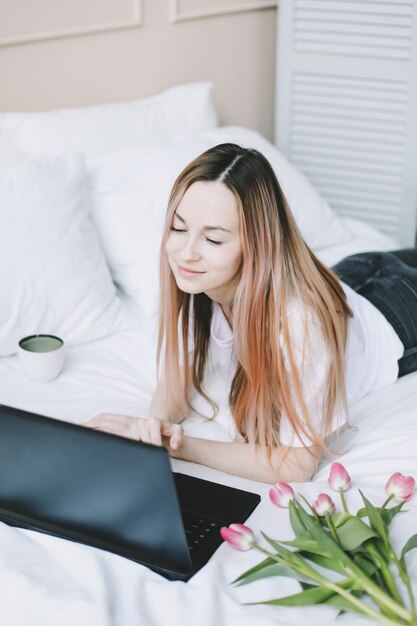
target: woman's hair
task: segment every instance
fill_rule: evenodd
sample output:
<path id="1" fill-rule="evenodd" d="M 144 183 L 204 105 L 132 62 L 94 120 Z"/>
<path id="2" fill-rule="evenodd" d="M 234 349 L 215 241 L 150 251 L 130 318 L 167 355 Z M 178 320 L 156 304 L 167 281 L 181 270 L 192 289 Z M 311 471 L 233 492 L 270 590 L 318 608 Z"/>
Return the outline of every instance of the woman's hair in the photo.
<path id="1" fill-rule="evenodd" d="M 161 300 L 158 347 L 158 360 L 168 380 L 166 403 L 185 416 L 191 407 L 188 398 L 192 386 L 210 402 L 215 416 L 218 408 L 203 390 L 203 380 L 209 344 L 212 300 L 203 293 L 192 296 L 179 289 L 169 265 L 165 249 L 174 215 L 187 189 L 197 181 L 221 181 L 234 194 L 239 212 L 242 261 L 240 279 L 232 306 L 234 346 L 238 363 L 229 394 L 229 403 L 237 428 L 247 442 L 261 444 L 269 449 L 279 444 L 280 418 L 285 414 L 295 434 L 322 450 L 335 410 L 346 408 L 344 352 L 346 342 L 348 317 L 351 313 L 341 286 L 335 275 L 319 261 L 303 240 L 271 166 L 265 157 L 255 149 L 245 149 L 229 142 L 207 150 L 188 165 L 177 178 L 170 195 L 161 250 Z M 323 424 L 319 431 L 313 427 L 303 393 L 301 377 L 294 360 L 287 311 L 288 305 L 293 298 L 305 306 L 305 311 L 313 313 L 328 348 L 329 366 L 322 410 Z M 194 348 L 193 357 L 189 357 L 189 319 L 193 319 Z M 286 344 L 286 364 L 281 339 Z"/>

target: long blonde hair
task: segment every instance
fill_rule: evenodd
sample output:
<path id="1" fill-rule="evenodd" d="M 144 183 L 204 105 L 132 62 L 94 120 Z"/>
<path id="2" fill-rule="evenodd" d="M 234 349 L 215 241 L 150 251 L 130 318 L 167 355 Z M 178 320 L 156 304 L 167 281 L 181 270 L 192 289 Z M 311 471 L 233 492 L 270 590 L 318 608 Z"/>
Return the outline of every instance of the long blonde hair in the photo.
<path id="1" fill-rule="evenodd" d="M 233 323 L 234 347 L 238 363 L 229 394 L 229 404 L 238 430 L 248 443 L 256 443 L 269 448 L 279 445 L 280 416 L 285 415 L 297 436 L 308 439 L 321 450 L 326 448 L 324 441 L 335 411 L 346 410 L 345 370 L 344 355 L 350 311 L 344 292 L 335 274 L 320 262 L 303 240 L 271 166 L 265 157 L 255 149 L 246 149 L 226 142 L 208 150 L 191 162 L 177 178 L 170 196 L 161 248 L 160 273 L 161 292 L 158 349 L 158 362 L 169 381 L 166 402 L 185 416 L 190 409 L 189 394 L 192 386 L 212 404 L 214 416 L 218 408 L 202 389 L 209 344 L 212 302 L 204 293 L 191 295 L 180 290 L 168 263 L 165 249 L 174 215 L 187 189 L 196 181 L 221 181 L 234 193 L 239 211 L 242 254 L 241 275 L 233 303 Z M 302 302 L 308 310 L 313 311 L 328 349 L 330 363 L 323 403 L 323 421 L 319 431 L 313 427 L 303 394 L 302 383 L 293 355 L 287 312 L 288 303 L 293 297 Z M 188 341 L 190 317 L 193 317 L 194 351 L 190 362 Z M 285 367 L 281 336 L 286 347 L 288 362 Z M 184 361 L 180 367 L 180 352 Z"/>

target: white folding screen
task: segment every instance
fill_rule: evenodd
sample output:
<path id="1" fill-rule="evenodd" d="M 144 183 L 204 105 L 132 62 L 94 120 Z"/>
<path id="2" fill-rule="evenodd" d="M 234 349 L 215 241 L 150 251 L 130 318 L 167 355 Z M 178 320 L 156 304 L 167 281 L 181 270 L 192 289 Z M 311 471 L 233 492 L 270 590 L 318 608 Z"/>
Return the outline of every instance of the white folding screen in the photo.
<path id="1" fill-rule="evenodd" d="M 339 214 L 368 222 L 395 238 L 402 246 L 415 245 L 417 214 L 417 0 L 281 0 L 278 13 L 276 140 L 278 148 L 307 175 L 315 186 Z"/>

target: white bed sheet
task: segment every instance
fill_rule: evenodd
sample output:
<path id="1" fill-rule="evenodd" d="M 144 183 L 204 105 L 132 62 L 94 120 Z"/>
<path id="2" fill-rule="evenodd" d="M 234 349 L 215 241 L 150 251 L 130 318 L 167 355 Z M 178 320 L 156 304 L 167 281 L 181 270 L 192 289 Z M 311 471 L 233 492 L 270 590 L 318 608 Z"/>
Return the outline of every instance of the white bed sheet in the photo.
<path id="1" fill-rule="evenodd" d="M 261 560 L 256 552 L 240 553 L 223 544 L 205 567 L 188 583 L 170 582 L 138 564 L 107 552 L 31 531 L 13 528 L 0 523 L 0 569 L 1 613 L 4 623 L 16 626 L 47 626 L 85 624 L 124 626 L 180 626 L 198 624 L 202 626 L 231 626 L 304 624 L 307 617 L 325 626 L 335 624 L 337 611 L 326 608 L 278 608 L 262 606 L 243 606 L 244 602 L 265 600 L 297 591 L 298 584 L 291 579 L 274 578 L 239 588 L 230 587 L 230 583 L 239 573 Z M 78 423 L 99 412 L 106 411 L 122 412 L 134 415 L 146 415 L 155 381 L 155 322 L 138 314 L 130 329 L 98 341 L 68 349 L 64 370 L 57 380 L 49 384 L 30 383 L 21 375 L 16 356 L 0 359 L 0 402 Z M 383 486 L 394 470 L 417 477 L 417 372 L 370 394 L 350 409 L 351 430 L 346 431 L 340 442 L 340 459 L 348 469 L 353 479 L 353 489 L 347 494 L 349 504 L 355 511 L 360 505 L 358 487 L 377 504 L 384 499 Z M 268 498 L 269 486 L 229 475 L 190 463 L 173 461 L 173 469 L 260 493 L 263 500 L 247 522 L 258 535 L 261 529 L 279 539 L 292 537 L 287 511 L 273 507 Z M 222 410 L 218 419 L 209 421 L 193 415 L 185 425 L 189 434 L 226 440 L 233 435 L 227 412 Z M 346 254 L 372 248 L 391 248 L 389 240 L 367 237 L 356 222 L 357 233 L 347 249 L 327 249 L 318 255 L 329 263 L 334 263 Z M 399 547 L 415 530 L 417 515 L 417 497 L 407 505 L 408 513 L 397 517 L 393 523 L 393 543 Z M 297 485 L 297 490 L 310 500 L 321 491 L 329 491 L 326 481 L 331 460 L 324 457 L 313 482 Z M 224 382 L 213 373 L 210 390 L 219 402 L 224 402 L 227 392 Z M 409 554 L 408 561 L 414 588 L 417 594 L 417 550 Z M 347 615 L 342 618 L 344 623 L 360 626 L 369 622 L 357 616 Z"/>

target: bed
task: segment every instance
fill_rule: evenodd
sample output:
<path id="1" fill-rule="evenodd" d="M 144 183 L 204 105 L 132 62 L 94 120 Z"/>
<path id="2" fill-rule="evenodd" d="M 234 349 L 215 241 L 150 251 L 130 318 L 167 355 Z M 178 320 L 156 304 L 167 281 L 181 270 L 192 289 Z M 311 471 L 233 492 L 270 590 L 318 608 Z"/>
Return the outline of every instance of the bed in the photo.
<path id="1" fill-rule="evenodd" d="M 209 146 L 229 140 L 262 150 L 275 168 L 304 238 L 323 261 L 330 265 L 351 253 L 374 249 L 396 249 L 397 243 L 362 222 L 338 217 L 304 177 L 268 142 L 252 129 L 219 126 L 207 82 L 178 86 L 154 97 L 128 103 L 40 113 L 0 114 L 0 283 L 3 293 L 0 314 L 0 402 L 78 424 L 103 411 L 146 416 L 156 379 L 155 365 L 158 244 L 170 185 L 184 165 Z M 290 579 L 268 579 L 236 589 L 229 582 L 260 559 L 253 551 L 242 555 L 223 543 L 206 566 L 187 583 L 170 582 L 141 565 L 105 551 L 0 523 L 0 578 L 3 622 L 15 626 L 94 624 L 102 626 L 180 626 L 197 623 L 203 626 L 303 624 L 308 618 L 325 626 L 336 623 L 337 611 L 329 608 L 277 608 L 265 606 L 244 606 L 245 602 L 265 600 L 297 591 L 297 583 Z M 360 506 L 357 486 L 375 503 L 383 502 L 385 480 L 395 471 L 417 476 L 417 372 L 373 392 L 349 408 L 350 427 L 340 439 L 337 458 L 349 469 L 355 487 L 346 495 L 353 509 Z M 18 338 L 37 331 L 62 335 L 67 346 L 63 372 L 51 383 L 33 383 L 22 375 L 15 351 Z M 287 512 L 274 507 L 268 499 L 269 486 L 174 459 L 172 469 L 261 494 L 262 500 L 247 522 L 257 535 L 261 530 L 280 539 L 292 537 Z M 219 415 L 211 421 L 192 414 L 185 423 L 186 434 L 228 441 L 235 435 L 227 406 L 227 382 L 217 370 L 208 370 L 207 390 L 220 406 Z M 393 524 L 393 544 L 399 547 L 415 530 L 416 498 L 408 504 L 409 513 L 397 517 Z M 327 488 L 328 467 L 334 458 L 324 457 L 312 482 L 296 485 L 296 490 L 310 499 Z M 414 589 L 417 594 L 417 552 L 410 552 L 408 563 Z M 345 614 L 342 622 L 359 626 L 368 620 Z"/>

